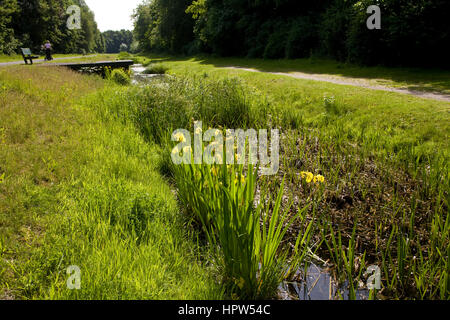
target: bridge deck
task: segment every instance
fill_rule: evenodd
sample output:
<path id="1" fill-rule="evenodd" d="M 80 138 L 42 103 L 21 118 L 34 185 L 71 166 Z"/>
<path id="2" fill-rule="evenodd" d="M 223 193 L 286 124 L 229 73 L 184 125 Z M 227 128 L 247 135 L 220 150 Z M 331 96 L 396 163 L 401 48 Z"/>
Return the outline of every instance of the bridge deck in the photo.
<path id="1" fill-rule="evenodd" d="M 134 64 L 133 60 L 121 60 L 119 61 L 102 61 L 98 62 L 76 63 L 60 63 L 50 64 L 56 66 L 61 66 L 70 68 L 73 70 L 79 70 L 85 68 L 109 67 L 111 67 L 112 69 L 117 68 L 129 68 L 130 66 Z"/>

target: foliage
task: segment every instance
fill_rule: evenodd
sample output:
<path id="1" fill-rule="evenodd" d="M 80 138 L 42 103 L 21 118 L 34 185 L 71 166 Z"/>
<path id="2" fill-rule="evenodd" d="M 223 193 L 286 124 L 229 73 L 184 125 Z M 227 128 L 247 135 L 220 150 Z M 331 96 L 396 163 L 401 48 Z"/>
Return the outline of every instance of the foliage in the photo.
<path id="1" fill-rule="evenodd" d="M 302 58 L 313 54 L 317 54 L 343 61 L 349 61 L 370 65 L 378 64 L 391 65 L 426 66 L 449 66 L 448 58 L 450 51 L 444 44 L 450 42 L 450 27 L 446 20 L 446 14 L 450 9 L 450 2 L 443 0 L 420 0 L 408 1 L 386 0 L 373 1 L 369 0 L 330 0 L 310 2 L 293 0 L 242 1 L 238 0 L 213 0 L 179 1 L 176 6 L 170 0 L 158 0 L 142 4 L 135 13 L 135 34 L 143 50 L 164 51 L 191 54 L 201 52 L 212 53 L 224 56 L 241 56 L 271 58 Z M 381 7 L 382 30 L 368 30 L 366 22 L 369 17 L 366 9 L 375 3 Z"/>
<path id="2" fill-rule="evenodd" d="M 122 85 L 127 85 L 131 82 L 129 74 L 127 74 L 124 70 L 120 69 L 114 69 L 110 74 L 110 79 L 114 81 L 116 83 Z"/>
<path id="3" fill-rule="evenodd" d="M 147 68 L 146 68 L 143 73 L 146 74 L 164 74 L 168 71 L 168 67 L 165 65 L 161 63 L 155 63 L 148 65 Z"/>
<path id="4" fill-rule="evenodd" d="M 47 40 L 51 41 L 54 50 L 63 53 L 80 53 L 83 49 L 87 52 L 104 52 L 104 41 L 98 29 L 93 14 L 83 0 L 2 0 L 0 6 L 0 53 L 5 53 L 10 54 L 17 51 L 20 45 L 31 48 L 33 52 L 38 53 L 41 49 L 41 45 Z M 81 30 L 69 30 L 66 25 L 67 20 L 70 16 L 66 12 L 67 8 L 73 4 L 78 5 L 81 9 Z"/>
<path id="5" fill-rule="evenodd" d="M 170 66 L 171 74 L 176 77 L 199 76 L 217 82 L 237 75 L 248 83 L 244 92 L 245 102 L 256 98 L 248 93 L 256 89 L 266 94 L 270 107 L 264 107 L 261 100 L 250 111 L 250 126 L 254 128 L 278 127 L 283 131 L 280 171 L 285 177 L 283 209 L 289 206 L 291 197 L 296 201 L 295 209 L 311 204 L 304 221 L 314 221 L 313 240 L 310 244 L 311 248 L 330 267 L 339 286 L 332 291 L 332 297 L 355 299 L 360 295 L 360 285 L 368 280 L 365 273 L 370 266 L 378 266 L 381 273 L 381 290 L 371 290 L 369 298 L 414 299 L 448 299 L 448 267 L 450 244 L 448 205 L 449 176 L 448 165 L 449 154 L 447 102 L 431 101 L 421 98 L 379 91 L 305 80 L 265 73 L 249 72 L 219 67 L 232 65 L 265 70 L 279 70 L 280 65 L 287 70 L 296 70 L 295 65 L 308 66 L 310 72 L 330 73 L 329 66 L 333 64 L 317 60 L 317 65 L 308 61 L 277 61 L 219 58 L 204 58 L 199 60 L 151 56 L 153 60 L 162 60 Z M 190 128 L 193 124 L 187 120 L 171 125 L 177 114 L 169 107 L 178 103 L 174 108 L 187 118 L 203 119 L 207 126 L 218 128 L 234 128 L 245 127 L 245 117 L 232 122 L 232 118 L 246 112 L 227 112 L 234 115 L 228 119 L 220 110 L 224 107 L 239 105 L 228 101 L 227 94 L 217 94 L 223 103 L 215 103 L 207 98 L 211 93 L 201 87 L 202 82 L 196 82 L 198 91 L 191 86 L 184 91 L 154 83 L 155 90 L 167 89 L 163 96 L 156 98 L 166 103 L 152 103 L 165 118 L 163 128 Z M 184 210 L 206 218 L 213 210 L 203 210 L 201 204 L 214 197 L 209 195 L 216 192 L 215 198 L 224 199 L 215 190 L 216 182 L 212 186 L 190 185 L 191 180 L 187 178 L 177 183 L 189 198 Z M 384 72 L 396 79 L 408 78 L 410 86 L 426 82 L 423 70 L 395 70 L 380 67 L 359 69 L 360 75 L 378 78 Z M 207 99 L 218 115 L 212 125 L 209 117 L 190 112 L 196 104 L 196 95 Z M 137 123 L 148 122 L 150 128 L 163 121 L 155 120 L 155 112 L 133 116 Z M 239 294 L 248 280 L 230 277 L 228 290 Z M 271 194 L 279 192 L 282 178 L 278 175 L 267 178 Z M 202 171 L 203 178 L 215 172 L 210 166 L 193 171 Z M 273 209 L 276 200 L 272 197 L 262 196 Z M 294 223 L 295 230 L 304 235 L 305 226 Z M 346 73 L 347 65 L 341 65 L 333 71 Z M 292 246 L 299 233 L 287 235 Z M 448 81 L 448 72 L 440 72 L 443 82 Z M 202 198 L 195 196 L 201 194 L 195 188 L 203 188 Z M 257 113 L 260 108 L 265 108 L 266 113 Z M 293 262 L 293 271 L 299 271 Z M 165 115 L 162 108 L 172 115 Z M 222 172 L 223 168 L 219 166 L 217 172 Z"/>
<path id="6" fill-rule="evenodd" d="M 104 36 L 106 47 L 106 53 L 118 53 L 122 51 L 126 51 L 130 48 L 133 41 L 133 35 L 131 31 L 123 29 L 119 31 L 113 31 L 109 30 L 102 33 L 103 38 Z M 123 43 L 126 47 L 121 48 Z"/>
<path id="7" fill-rule="evenodd" d="M 284 278 L 289 268 L 288 260 L 289 252 L 282 242 L 288 229 L 305 210 L 301 210 L 294 216 L 289 216 L 289 207 L 282 214 L 281 203 L 283 192 L 283 182 L 277 196 L 266 194 L 263 190 L 260 196 L 268 201 L 262 201 L 255 209 L 254 205 L 257 186 L 257 169 L 249 164 L 246 177 L 243 165 L 187 165 L 175 166 L 175 178 L 179 192 L 179 196 L 185 207 L 190 210 L 201 225 L 209 241 L 216 249 L 216 260 L 221 266 L 227 292 L 242 299 L 261 299 L 274 297 L 278 286 Z M 294 248 L 295 253 L 308 251 L 309 233 L 312 222 L 304 235 L 299 235 Z M 298 258 L 294 258 L 298 263 L 302 262 Z M 268 206 L 273 206 L 270 212 Z"/>
<path id="8" fill-rule="evenodd" d="M 176 53 L 182 53 L 194 39 L 193 29 L 194 25 L 193 19 L 185 13 L 187 7 L 191 4 L 191 0 L 182 0 L 178 1 L 168 0 L 156 0 L 139 5 L 134 14 L 135 26 L 134 35 L 140 45 L 140 49 L 146 51 L 152 50 L 161 51 L 166 51 Z"/>

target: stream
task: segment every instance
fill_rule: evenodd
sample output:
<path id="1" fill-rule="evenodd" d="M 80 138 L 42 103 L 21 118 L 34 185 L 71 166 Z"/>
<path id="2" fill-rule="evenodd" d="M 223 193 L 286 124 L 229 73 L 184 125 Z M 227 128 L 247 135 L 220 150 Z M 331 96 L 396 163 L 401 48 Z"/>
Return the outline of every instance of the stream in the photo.
<path id="1" fill-rule="evenodd" d="M 147 69 L 146 68 L 140 64 L 136 64 L 130 67 L 131 71 L 132 84 L 136 85 L 137 84 L 147 83 L 153 80 L 165 79 L 166 75 L 156 74 L 146 74 L 143 72 Z"/>

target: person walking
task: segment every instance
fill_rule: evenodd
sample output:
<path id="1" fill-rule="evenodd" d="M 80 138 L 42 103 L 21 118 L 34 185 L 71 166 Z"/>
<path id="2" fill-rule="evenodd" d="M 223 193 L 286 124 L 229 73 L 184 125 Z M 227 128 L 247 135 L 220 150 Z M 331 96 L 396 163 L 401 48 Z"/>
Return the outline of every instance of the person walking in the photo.
<path id="1" fill-rule="evenodd" d="M 47 61 L 53 60 L 53 56 L 52 58 L 51 53 L 52 48 L 51 44 L 48 39 L 44 45 L 45 55 L 46 56 L 45 59 Z"/>

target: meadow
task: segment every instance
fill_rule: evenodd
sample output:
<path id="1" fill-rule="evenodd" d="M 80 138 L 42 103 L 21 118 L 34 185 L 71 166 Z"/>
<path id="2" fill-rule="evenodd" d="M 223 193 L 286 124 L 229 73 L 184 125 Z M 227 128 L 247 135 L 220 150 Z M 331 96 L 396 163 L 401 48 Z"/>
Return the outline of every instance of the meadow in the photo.
<path id="1" fill-rule="evenodd" d="M 301 282 L 310 263 L 320 264 L 329 269 L 339 286 L 329 297 L 338 300 L 346 290 L 350 299 L 356 299 L 357 291 L 366 286 L 368 266 L 377 266 L 381 272 L 381 288 L 370 290 L 369 299 L 449 299 L 449 225 L 448 208 L 449 176 L 449 103 L 399 94 L 225 68 L 223 66 L 243 66 L 276 71 L 276 62 L 211 58 L 183 58 L 150 55 L 132 58 L 169 77 L 141 86 L 120 85 L 94 76 L 83 76 L 57 67 L 50 72 L 40 68 L 9 67 L 0 69 L 0 134 L 2 146 L 0 153 L 0 271 L 0 296 L 6 298 L 191 299 L 276 299 L 278 286 L 284 280 Z M 196 120 L 203 122 L 205 128 L 281 129 L 280 170 L 276 176 L 263 177 L 253 166 L 199 165 L 173 166 L 170 157 L 174 143 L 170 138 L 172 131 L 179 128 L 191 130 Z M 400 77 L 389 79 L 399 85 L 406 83 L 446 92 L 449 75 L 439 71 L 440 82 L 418 70 L 411 78 L 403 71 L 390 71 Z M 82 290 L 67 291 L 65 269 L 70 265 L 79 265 L 82 271 Z M 380 78 L 389 71 L 370 70 L 353 71 L 354 76 Z M 300 70 L 308 61 L 287 62 L 285 67 Z M 320 72 L 314 64 L 311 71 Z"/>
<path id="2" fill-rule="evenodd" d="M 355 292 L 367 278 L 363 275 L 369 266 L 379 266 L 382 276 L 382 289 L 370 294 L 382 298 L 448 298 L 448 270 L 449 230 L 448 207 L 449 174 L 448 170 L 449 148 L 449 103 L 393 93 L 291 78 L 285 76 L 231 69 L 222 67 L 237 66 L 275 70 L 275 62 L 259 60 L 256 65 L 246 59 L 162 57 L 153 55 L 142 58 L 147 64 L 150 58 L 157 69 L 159 64 L 182 83 L 168 81 L 170 97 L 177 91 L 176 97 L 188 96 L 186 113 L 193 119 L 200 119 L 212 128 L 278 128 L 283 132 L 281 146 L 281 169 L 278 175 L 267 179 L 259 176 L 258 183 L 265 186 L 270 203 L 275 205 L 280 186 L 283 185 L 284 207 L 291 217 L 300 216 L 285 232 L 295 253 L 308 246 L 308 253 L 302 259 L 292 258 L 303 267 L 307 267 L 308 261 L 318 257 L 333 269 L 337 281 L 350 291 L 350 297 L 355 298 Z M 134 118 L 159 119 L 155 123 L 164 128 L 192 128 L 192 122 L 177 121 L 175 109 L 170 113 L 168 102 L 155 108 L 167 110 L 172 116 L 160 119 L 154 115 Z M 435 86 L 428 76 L 420 77 L 424 70 L 416 70 L 408 83 L 428 87 Z M 283 64 L 295 66 L 294 71 L 300 70 L 307 61 L 288 61 Z M 390 71 L 402 80 L 412 71 L 399 69 Z M 388 70 L 369 69 L 374 78 L 382 78 Z M 189 209 L 197 213 L 196 202 L 184 201 Z M 449 75 L 440 71 L 441 83 L 448 83 Z M 325 183 L 319 184 L 312 181 L 318 175 L 325 177 Z M 297 248 L 299 238 L 308 242 Z M 195 190 L 193 185 L 182 190 Z M 400 87 L 405 79 L 395 83 Z M 327 73 L 336 74 L 331 67 Z M 176 179 L 179 183 L 190 179 Z M 213 112 L 206 111 L 212 105 Z M 217 194 L 217 202 L 223 201 Z M 361 74 L 370 72 L 362 69 Z"/>
<path id="3" fill-rule="evenodd" d="M 95 76 L 84 76 L 64 69 L 30 68 L 16 66 L 0 69 L 0 131 L 1 135 L 0 162 L 0 298 L 5 299 L 166 299 L 221 298 L 222 291 L 215 281 L 213 267 L 203 264 L 197 251 L 206 251 L 197 247 L 195 230 L 186 229 L 187 220 L 179 214 L 176 201 L 169 186 L 157 171 L 160 149 L 157 145 L 146 143 L 132 126 L 116 121 L 106 112 L 109 107 L 102 99 L 107 96 L 115 96 L 119 102 L 124 88 Z M 72 264 L 81 268 L 82 290 L 67 290 L 66 283 L 68 277 L 66 270 Z"/>

